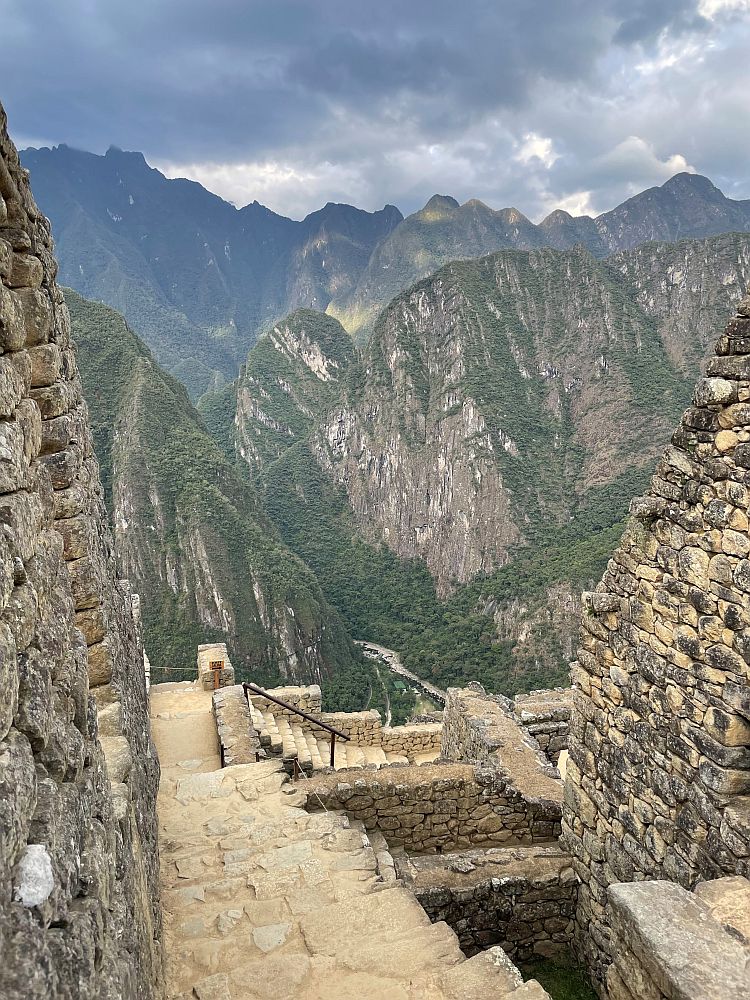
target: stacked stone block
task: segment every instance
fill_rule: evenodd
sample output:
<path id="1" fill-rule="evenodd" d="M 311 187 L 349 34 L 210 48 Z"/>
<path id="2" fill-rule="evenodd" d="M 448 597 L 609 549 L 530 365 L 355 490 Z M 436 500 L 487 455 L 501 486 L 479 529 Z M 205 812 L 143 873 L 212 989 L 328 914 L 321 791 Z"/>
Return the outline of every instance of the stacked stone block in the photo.
<path id="1" fill-rule="evenodd" d="M 322 699 L 321 690 L 318 684 L 307 686 L 287 686 L 268 689 L 268 693 L 294 707 L 320 717 Z M 270 712 L 278 716 L 299 720 L 295 713 L 283 708 L 270 700 L 250 692 L 250 698 L 254 706 L 261 712 Z"/>
<path id="2" fill-rule="evenodd" d="M 560 795 L 557 801 L 528 798 L 494 769 L 475 764 L 395 765 L 380 771 L 361 770 L 355 780 L 343 781 L 335 774 L 315 774 L 305 782 L 308 810 L 343 810 L 370 829 L 382 832 L 390 845 L 417 852 L 462 850 L 474 846 L 488 847 L 552 842 L 560 833 Z"/>
<path id="3" fill-rule="evenodd" d="M 607 993 L 610 1000 L 736 1000 L 750 996 L 750 882 L 740 877 L 700 883 L 693 894 L 673 883 L 661 881 L 614 885 L 609 892 L 614 962 L 607 971 Z"/>
<path id="4" fill-rule="evenodd" d="M 207 643 L 198 645 L 197 654 L 197 672 L 199 681 L 203 690 L 211 690 L 217 687 L 227 687 L 235 684 L 234 668 L 231 663 L 225 643 Z M 211 667 L 211 663 L 222 663 L 222 668 L 215 670 Z M 218 673 L 218 686 L 215 680 Z"/>
<path id="5" fill-rule="evenodd" d="M 525 963 L 535 958 L 568 956 L 574 929 L 577 883 L 568 855 L 556 847 L 528 847 L 512 849 L 469 850 L 457 854 L 430 856 L 396 856 L 396 873 L 414 894 L 433 922 L 444 921 L 456 932 L 464 954 L 471 955 L 499 944 L 514 962 Z"/>
<path id="6" fill-rule="evenodd" d="M 0 964 L 0 995 L 9 998 L 146 998 L 158 993 L 161 977 L 155 801 L 159 767 L 149 733 L 142 646 L 126 582 L 117 580 L 99 478 L 63 295 L 55 283 L 56 268 L 48 224 L 36 208 L 0 107 L 0 932 L 3 960 Z"/>
<path id="7" fill-rule="evenodd" d="M 579 947 L 601 985 L 614 955 L 610 884 L 662 878 L 689 889 L 700 880 L 750 872 L 750 530 L 750 298 L 744 298 L 720 341 L 677 431 L 658 466 L 647 495 L 632 502 L 630 522 L 596 592 L 584 596 L 581 648 L 573 673 L 575 689 L 564 810 L 565 839 L 581 882 L 578 913 Z"/>
<path id="8" fill-rule="evenodd" d="M 221 765 L 225 767 L 256 762 L 260 756 L 266 757 L 262 750 L 260 737 L 253 724 L 250 711 L 241 685 L 233 685 L 215 690 L 212 699 L 212 703 L 220 747 Z"/>
<path id="9" fill-rule="evenodd" d="M 572 689 L 553 689 L 535 691 L 515 697 L 513 706 L 515 714 L 521 724 L 534 739 L 552 764 L 557 764 L 561 752 L 567 749 L 570 720 L 572 708 Z"/>
<path id="10" fill-rule="evenodd" d="M 442 723 L 414 723 L 396 727 L 384 727 L 381 731 L 379 744 L 386 753 L 400 754 L 407 757 L 413 757 L 420 754 L 437 753 L 441 751 L 442 737 Z"/>

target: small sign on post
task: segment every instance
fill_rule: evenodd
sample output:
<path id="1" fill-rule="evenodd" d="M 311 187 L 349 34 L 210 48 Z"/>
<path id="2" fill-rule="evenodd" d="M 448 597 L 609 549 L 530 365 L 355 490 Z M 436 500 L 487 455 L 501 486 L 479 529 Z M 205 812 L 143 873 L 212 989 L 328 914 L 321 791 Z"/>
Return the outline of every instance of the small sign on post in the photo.
<path id="1" fill-rule="evenodd" d="M 210 667 L 213 677 L 213 687 L 216 691 L 220 686 L 221 673 L 224 667 L 224 660 L 210 661 Z"/>

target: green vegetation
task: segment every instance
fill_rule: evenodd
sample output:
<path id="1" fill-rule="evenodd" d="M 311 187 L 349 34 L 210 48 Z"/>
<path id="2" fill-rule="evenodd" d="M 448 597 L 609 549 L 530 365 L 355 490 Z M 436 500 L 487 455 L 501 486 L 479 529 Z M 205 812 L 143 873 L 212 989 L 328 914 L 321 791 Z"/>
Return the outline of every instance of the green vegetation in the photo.
<path id="1" fill-rule="evenodd" d="M 235 445 L 234 424 L 237 402 L 237 382 L 231 382 L 208 390 L 202 395 L 197 404 L 196 408 L 203 420 L 206 429 L 228 458 L 233 462 L 235 458 Z"/>
<path id="2" fill-rule="evenodd" d="M 345 375 L 357 354 L 349 336 L 338 321 L 322 313 L 301 308 L 272 328 L 261 338 L 250 352 L 240 380 L 242 424 L 240 431 L 240 443 L 243 447 L 247 463 L 252 467 L 267 464 L 308 433 L 315 417 L 325 412 L 339 395 L 339 377 Z M 325 366 L 327 377 L 322 379 L 302 359 L 305 349 L 313 348 L 315 359 Z M 262 412 L 262 417 L 256 415 L 256 409 Z"/>
<path id="3" fill-rule="evenodd" d="M 443 687 L 473 679 L 506 694 L 566 682 L 575 623 L 555 621 L 549 606 L 595 584 L 619 539 L 630 498 L 646 487 L 655 453 L 655 434 L 672 426 L 688 396 L 686 383 L 671 365 L 653 319 L 644 314 L 618 272 L 580 249 L 568 253 L 503 251 L 482 259 L 452 263 L 396 299 L 379 317 L 364 359 L 351 362 L 343 382 L 343 409 L 366 426 L 376 407 L 389 415 L 365 433 L 374 454 L 395 420 L 416 461 L 430 461 L 424 429 L 447 415 L 439 409 L 447 389 L 435 360 L 461 354 L 460 376 L 451 390 L 460 399 L 473 398 L 491 435 L 488 456 L 510 498 L 514 523 L 520 527 L 526 542 L 512 550 L 507 564 L 492 574 L 455 588 L 450 599 L 440 602 L 424 564 L 400 560 L 387 547 L 366 541 L 354 519 L 346 496 L 317 465 L 298 427 L 297 443 L 264 472 L 262 504 L 286 541 L 313 569 L 328 600 L 338 609 L 352 635 L 398 649 L 409 669 Z M 521 646 L 499 636 L 493 616 L 518 605 L 531 634 Z M 592 467 L 590 449 L 599 433 L 608 439 L 606 466 Z M 416 313 L 435 306 L 436 321 L 427 335 Z M 569 393 L 565 373 L 596 368 Z M 619 415 L 624 407 L 634 418 L 624 423 Z M 639 434 L 647 450 L 632 449 Z M 448 203 L 441 217 L 456 212 Z M 608 410 L 610 397 L 621 409 Z"/>
<path id="4" fill-rule="evenodd" d="M 352 637 L 376 642 L 399 651 L 407 668 L 442 687 L 477 679 L 491 690 L 512 694 L 533 688 L 567 683 L 568 663 L 553 633 L 539 636 L 546 655 L 525 660 L 515 655 L 511 641 L 497 641 L 492 618 L 481 609 L 490 601 L 522 599 L 544 605 L 547 587 L 565 580 L 575 592 L 591 584 L 600 576 L 621 534 L 623 517 L 630 497 L 645 483 L 645 475 L 634 475 L 598 491 L 556 540 L 552 530 L 534 546 L 519 550 L 510 564 L 489 577 L 458 589 L 444 604 L 437 599 L 432 579 L 422 562 L 399 560 L 389 549 L 364 542 L 355 525 L 345 495 L 335 488 L 320 469 L 303 441 L 290 449 L 265 472 L 263 504 L 287 544 L 314 570 L 327 600 L 339 611 Z"/>
<path id="5" fill-rule="evenodd" d="M 239 678 L 262 677 L 266 681 L 281 680 L 290 663 L 289 640 L 303 676 L 321 664 L 330 708 L 352 706 L 361 695 L 362 679 L 371 670 L 349 639 L 338 615 L 326 602 L 312 573 L 280 540 L 270 521 L 261 513 L 254 492 L 206 430 L 182 385 L 160 369 L 147 349 L 113 310 L 70 293 L 66 294 L 79 351 L 79 360 L 108 507 L 119 512 L 115 521 L 118 557 L 135 590 L 141 594 L 146 646 L 154 668 L 192 666 L 197 642 L 226 639 Z M 319 657 L 310 658 L 305 650 L 319 649 Z"/>
<path id="6" fill-rule="evenodd" d="M 597 995 L 592 986 L 584 969 L 570 961 L 558 959 L 545 959 L 526 964 L 522 967 L 521 971 L 525 981 L 536 979 L 545 990 L 549 993 L 553 1000 L 597 1000 Z"/>

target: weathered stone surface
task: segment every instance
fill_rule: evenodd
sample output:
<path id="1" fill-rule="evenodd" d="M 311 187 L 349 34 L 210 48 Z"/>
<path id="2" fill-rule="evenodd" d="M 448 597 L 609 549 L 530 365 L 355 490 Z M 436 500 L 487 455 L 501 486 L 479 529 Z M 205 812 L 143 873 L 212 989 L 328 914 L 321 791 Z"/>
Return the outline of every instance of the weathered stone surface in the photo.
<path id="1" fill-rule="evenodd" d="M 630 958 L 613 944 L 612 904 L 606 890 L 614 883 L 669 879 L 688 888 L 702 880 L 748 873 L 750 862 L 750 826 L 744 805 L 750 792 L 750 622 L 750 539 L 746 469 L 750 468 L 750 343 L 745 316 L 731 321 L 695 393 L 695 406 L 687 411 L 646 496 L 633 503 L 639 521 L 630 523 L 596 591 L 628 598 L 606 615 L 584 615 L 584 632 L 574 675 L 576 695 L 571 719 L 562 839 L 573 855 L 581 882 L 577 914 L 577 947 L 600 987 L 607 978 L 611 997 L 693 996 L 688 993 L 669 993 L 641 954 Z"/>
<path id="2" fill-rule="evenodd" d="M 30 197 L 27 177 L 7 136 L 4 112 L 0 109 L 0 435 L 0 938 L 0 995 L 3 999 L 150 1000 L 161 995 L 162 973 L 155 804 L 159 771 L 149 732 L 142 645 L 126 584 L 117 580 L 85 410 L 79 406 L 80 386 L 63 297 L 56 287 L 49 228 Z M 87 670 L 89 658 L 109 694 L 100 742 Z M 101 743 L 109 749 L 106 765 Z"/>
<path id="3" fill-rule="evenodd" d="M 680 887 L 669 882 L 653 882 L 614 885 L 609 890 L 613 928 L 618 942 L 632 952 L 664 997 L 691 1000 L 719 1000 L 750 995 L 750 955 L 744 946 L 723 929 L 719 922 L 712 917 L 709 907 Z"/>

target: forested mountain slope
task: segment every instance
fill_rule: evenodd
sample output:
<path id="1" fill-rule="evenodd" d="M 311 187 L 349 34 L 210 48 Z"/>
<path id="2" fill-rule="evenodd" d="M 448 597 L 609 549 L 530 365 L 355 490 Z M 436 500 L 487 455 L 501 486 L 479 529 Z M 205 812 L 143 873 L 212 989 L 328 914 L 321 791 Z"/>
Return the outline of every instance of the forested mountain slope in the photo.
<path id="1" fill-rule="evenodd" d="M 66 292 L 107 502 L 113 516 L 116 549 L 121 571 L 141 596 L 147 648 L 154 667 L 193 668 L 196 643 L 214 639 L 226 640 L 240 676 L 268 679 L 287 677 L 309 682 L 325 680 L 331 704 L 337 704 L 338 690 L 347 690 L 353 676 L 360 687 L 361 656 L 349 639 L 337 613 L 325 600 L 314 575 L 281 541 L 259 506 L 254 492 L 206 431 L 181 384 L 159 368 L 151 353 L 114 310 Z"/>
<path id="2" fill-rule="evenodd" d="M 631 198 L 618 207 L 595 218 L 575 217 L 558 209 L 536 226 L 514 208 L 495 211 L 476 199 L 460 205 L 453 198 L 434 196 L 422 210 L 407 217 L 376 247 L 368 265 L 352 290 L 334 298 L 327 310 L 361 341 L 367 340 L 378 312 L 399 292 L 452 260 L 475 257 L 505 248 L 527 250 L 546 246 L 565 250 L 581 244 L 598 258 L 654 240 L 672 241 L 750 229 L 750 201 L 729 200 L 705 177 L 681 172 L 659 187 L 651 188 Z"/>
<path id="3" fill-rule="evenodd" d="M 53 222 L 62 279 L 85 296 L 106 302 L 121 311 L 153 350 L 159 363 L 187 385 L 193 399 L 234 380 L 239 366 L 259 334 L 296 308 L 328 309 L 361 344 L 369 338 L 376 316 L 397 294 L 450 261 L 480 256 L 502 249 L 572 248 L 580 243 L 600 258 L 651 240 L 675 240 L 750 229 L 750 202 L 729 200 L 705 177 L 680 173 L 660 187 L 650 188 L 595 219 L 556 211 L 536 226 L 514 207 L 495 211 L 476 199 L 460 205 L 452 197 L 435 195 L 422 210 L 404 219 L 393 205 L 371 214 L 347 205 L 329 204 L 298 223 L 278 215 L 255 202 L 239 210 L 193 181 L 168 179 L 147 164 L 141 154 L 111 149 L 103 157 L 62 146 L 22 151 L 41 207 Z"/>
<path id="4" fill-rule="evenodd" d="M 60 146 L 22 152 L 24 165 L 30 170 L 41 208 L 53 221 L 61 280 L 89 298 L 101 299 L 121 311 L 153 350 L 159 363 L 181 379 L 196 398 L 212 385 L 235 377 L 237 369 L 260 330 L 299 306 L 311 306 L 323 311 L 333 296 L 346 294 L 368 261 L 373 248 L 403 217 L 392 205 L 372 214 L 346 205 L 330 204 L 298 223 L 278 215 L 255 202 L 239 210 L 194 182 L 168 179 L 147 164 L 142 155 L 113 149 L 102 157 Z"/>
<path id="5" fill-rule="evenodd" d="M 282 392 L 287 426 L 300 419 L 299 433 L 276 438 L 275 461 L 251 464 L 267 511 L 290 546 L 315 570 L 326 596 L 340 611 L 353 634 L 399 648 L 412 668 L 446 685 L 475 676 L 497 689 L 510 691 L 563 680 L 575 647 L 579 592 L 596 580 L 618 535 L 630 498 L 643 488 L 671 426 L 686 404 L 704 350 L 750 279 L 750 234 L 668 244 L 648 244 L 601 261 L 584 250 L 503 251 L 479 260 L 453 263 L 396 298 L 380 316 L 368 348 L 337 379 L 337 397 L 323 396 L 312 420 L 309 395 L 303 421 L 292 392 Z M 238 434 L 263 439 L 265 425 L 242 407 L 238 412 Z M 258 346 L 250 354 L 249 367 L 259 372 Z M 296 372 L 309 371 L 298 357 Z"/>
<path id="6" fill-rule="evenodd" d="M 356 350 L 349 335 L 334 318 L 311 310 L 299 310 L 277 324 L 258 340 L 242 370 L 237 391 L 237 448 L 242 459 L 252 468 L 267 465 L 293 444 L 306 436 L 315 419 L 337 400 L 341 386 L 341 380 L 355 359 Z"/>

